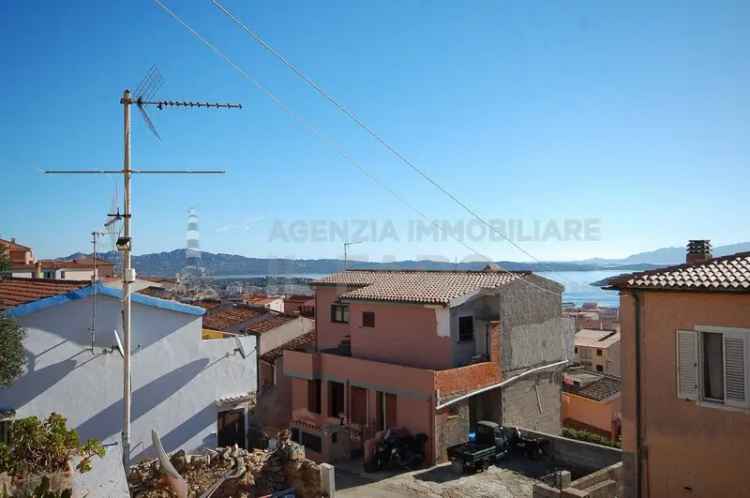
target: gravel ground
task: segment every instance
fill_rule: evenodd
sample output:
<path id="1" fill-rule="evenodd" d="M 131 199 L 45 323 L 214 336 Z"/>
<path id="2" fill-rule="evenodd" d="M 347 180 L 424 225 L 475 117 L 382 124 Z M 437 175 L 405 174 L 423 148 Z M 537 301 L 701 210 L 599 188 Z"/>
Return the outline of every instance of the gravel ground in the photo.
<path id="1" fill-rule="evenodd" d="M 343 468 L 337 465 L 336 472 L 337 497 L 349 498 L 362 497 L 385 498 L 408 497 L 433 498 L 478 498 L 482 497 L 505 498 L 531 497 L 533 485 L 537 481 L 513 470 L 491 466 L 487 471 L 472 475 L 459 476 L 454 473 L 449 464 L 393 476 L 371 475 L 361 473 L 351 467 Z"/>

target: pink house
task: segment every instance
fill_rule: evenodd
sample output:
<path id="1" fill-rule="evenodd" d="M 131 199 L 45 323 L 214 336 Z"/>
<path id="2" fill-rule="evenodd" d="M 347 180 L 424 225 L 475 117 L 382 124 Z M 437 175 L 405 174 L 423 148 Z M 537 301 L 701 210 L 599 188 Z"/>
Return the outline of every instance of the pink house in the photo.
<path id="1" fill-rule="evenodd" d="M 293 437 L 305 445 L 310 457 L 331 462 L 369 456 L 373 441 L 386 428 L 398 428 L 427 435 L 426 455 L 429 464 L 446 459 L 445 448 L 465 439 L 473 422 L 486 419 L 556 432 L 560 429 L 560 377 L 555 370 L 572 350 L 572 323 L 560 317 L 561 285 L 532 274 L 488 269 L 484 271 L 344 271 L 314 282 L 317 332 L 314 352 L 284 351 L 284 373 L 291 379 L 292 403 L 291 426 Z M 525 414 L 517 397 L 544 399 L 545 411 Z M 532 366 L 538 374 L 525 377 Z M 530 381 L 530 390 L 518 387 Z"/>

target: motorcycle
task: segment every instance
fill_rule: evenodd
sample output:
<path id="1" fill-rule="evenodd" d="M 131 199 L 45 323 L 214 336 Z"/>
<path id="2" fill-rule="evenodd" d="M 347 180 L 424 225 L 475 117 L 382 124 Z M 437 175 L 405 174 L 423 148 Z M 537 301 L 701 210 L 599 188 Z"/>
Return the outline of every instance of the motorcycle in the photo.
<path id="1" fill-rule="evenodd" d="M 427 436 L 421 433 L 415 436 L 410 434 L 404 430 L 394 430 L 388 429 L 384 434 L 382 439 L 377 446 L 374 458 L 374 467 L 378 470 L 410 470 L 418 467 L 425 461 L 425 452 L 424 448 Z"/>

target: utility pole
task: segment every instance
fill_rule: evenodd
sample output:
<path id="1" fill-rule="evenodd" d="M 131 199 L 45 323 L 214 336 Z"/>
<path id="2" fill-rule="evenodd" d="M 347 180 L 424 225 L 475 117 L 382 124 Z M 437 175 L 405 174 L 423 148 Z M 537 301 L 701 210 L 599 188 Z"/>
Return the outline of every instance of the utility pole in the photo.
<path id="1" fill-rule="evenodd" d="M 348 248 L 349 246 L 363 243 L 365 241 L 359 241 L 351 242 L 345 241 L 344 244 L 344 270 L 346 270 L 348 265 Z"/>
<path id="2" fill-rule="evenodd" d="M 135 272 L 131 263 L 132 248 L 131 229 L 131 180 L 133 174 L 224 174 L 224 170 L 135 170 L 131 168 L 131 104 L 137 106 L 150 130 L 160 139 L 159 135 L 144 109 L 145 105 L 153 105 L 160 110 L 171 107 L 198 107 L 222 109 L 241 109 L 241 105 L 237 104 L 188 102 L 184 101 L 156 101 L 148 100 L 150 96 L 161 83 L 161 76 L 153 66 L 136 92 L 136 99 L 132 98 L 129 89 L 123 92 L 120 102 L 123 106 L 124 130 L 124 145 L 123 166 L 122 170 L 47 170 L 44 174 L 122 174 L 124 183 L 124 206 L 123 213 L 109 214 L 116 219 L 123 218 L 123 234 L 116 241 L 117 248 L 122 254 L 122 325 L 124 338 L 123 371 L 123 415 L 122 442 L 123 464 L 127 473 L 130 461 L 131 408 L 132 382 L 131 357 L 132 332 L 131 311 L 131 286 L 135 279 Z"/>

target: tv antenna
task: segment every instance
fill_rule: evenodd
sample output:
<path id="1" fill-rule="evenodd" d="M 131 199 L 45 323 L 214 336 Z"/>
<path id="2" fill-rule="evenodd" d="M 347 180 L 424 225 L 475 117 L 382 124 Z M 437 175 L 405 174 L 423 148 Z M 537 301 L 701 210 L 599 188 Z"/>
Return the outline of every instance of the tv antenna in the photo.
<path id="1" fill-rule="evenodd" d="M 345 241 L 343 245 L 344 247 L 344 270 L 346 270 L 348 265 L 348 248 L 349 246 L 363 243 L 365 241 Z"/>
<path id="2" fill-rule="evenodd" d="M 123 168 L 112 170 L 47 170 L 44 174 L 122 174 L 124 183 L 124 204 L 122 213 L 118 210 L 111 214 L 106 227 L 118 220 L 123 220 L 123 232 L 116 240 L 117 250 L 122 253 L 122 320 L 124 341 L 123 368 L 123 398 L 124 412 L 122 438 L 123 464 L 128 468 L 130 459 L 131 397 L 131 344 L 132 334 L 131 311 L 131 285 L 135 280 L 135 272 L 131 263 L 132 245 L 130 224 L 132 215 L 131 208 L 131 178 L 133 174 L 225 174 L 224 170 L 144 170 L 131 168 L 131 106 L 135 105 L 139 110 L 145 122 L 157 139 L 162 139 L 145 110 L 145 106 L 154 106 L 160 110 L 173 107 L 228 109 L 241 109 L 241 104 L 156 100 L 152 99 L 162 84 L 162 78 L 157 68 L 153 65 L 132 95 L 128 89 L 124 90 L 119 102 L 123 105 L 124 128 L 124 145 Z"/>

